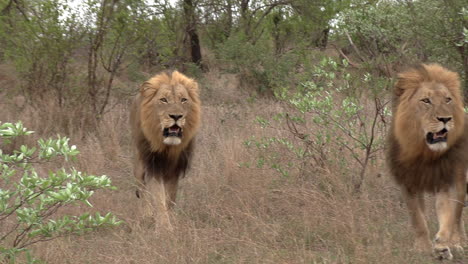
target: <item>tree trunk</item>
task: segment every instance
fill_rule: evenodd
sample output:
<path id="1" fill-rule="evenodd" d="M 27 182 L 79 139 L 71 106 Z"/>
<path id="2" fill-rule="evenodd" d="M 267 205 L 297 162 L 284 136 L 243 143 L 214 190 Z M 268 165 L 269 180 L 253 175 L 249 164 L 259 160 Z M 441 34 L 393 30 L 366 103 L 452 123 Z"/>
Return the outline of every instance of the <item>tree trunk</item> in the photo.
<path id="1" fill-rule="evenodd" d="M 279 27 L 280 22 L 281 20 L 281 16 L 280 14 L 276 14 L 273 18 L 274 28 L 273 32 L 272 32 L 274 40 L 275 48 L 275 55 L 278 55 L 282 53 L 283 47 L 282 43 L 281 42 L 281 33 Z"/>
<path id="2" fill-rule="evenodd" d="M 11 8 L 13 4 L 13 0 L 10 0 L 8 3 L 0 12 L 1 15 L 9 15 L 10 13 Z"/>
<path id="3" fill-rule="evenodd" d="M 201 49 L 198 35 L 195 29 L 191 28 L 188 32 L 190 40 L 192 62 L 199 66 L 201 66 L 202 57 L 201 53 Z"/>
<path id="4" fill-rule="evenodd" d="M 188 40 L 190 48 L 191 61 L 203 69 L 201 61 L 202 61 L 201 48 L 198 33 L 197 35 L 196 26 L 195 13 L 193 4 L 192 0 L 184 0 L 183 4 L 184 14 L 187 20 L 186 25 L 186 33 L 188 37 Z"/>
<path id="5" fill-rule="evenodd" d="M 326 27 L 322 32 L 318 46 L 321 50 L 325 50 L 327 46 L 328 42 L 329 35 L 330 29 L 330 28 Z"/>
<path id="6" fill-rule="evenodd" d="M 242 0 L 240 4 L 241 10 L 240 9 L 241 19 L 241 26 L 246 36 L 249 36 L 249 31 L 250 33 L 249 26 L 250 28 L 249 22 L 247 17 L 247 13 L 249 9 L 249 1 L 251 0 Z"/>
<path id="7" fill-rule="evenodd" d="M 232 4 L 231 0 L 228 0 L 227 3 L 227 7 L 226 5 L 227 11 L 227 15 L 228 19 L 227 23 L 225 27 L 224 34 L 227 39 L 230 35 L 232 30 L 233 22 L 233 15 Z"/>

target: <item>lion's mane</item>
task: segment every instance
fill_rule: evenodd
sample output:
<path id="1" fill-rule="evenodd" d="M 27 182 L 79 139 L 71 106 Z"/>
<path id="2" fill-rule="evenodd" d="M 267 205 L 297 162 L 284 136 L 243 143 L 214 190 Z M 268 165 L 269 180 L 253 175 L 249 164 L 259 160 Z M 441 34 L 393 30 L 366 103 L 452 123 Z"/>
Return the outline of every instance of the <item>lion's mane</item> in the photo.
<path id="1" fill-rule="evenodd" d="M 388 153 L 387 158 L 391 172 L 398 184 L 405 187 L 409 190 L 417 192 L 424 191 L 436 191 L 443 186 L 449 186 L 453 184 L 457 171 L 468 166 L 468 121 L 464 113 L 459 81 L 456 73 L 451 72 L 436 64 L 421 65 L 398 75 L 398 80 L 395 86 L 395 95 L 393 101 L 393 120 L 388 139 Z M 455 121 L 455 127 L 449 136 L 448 149 L 441 153 L 435 153 L 428 149 L 421 135 L 420 119 L 424 117 L 414 113 L 417 102 L 412 101 L 412 96 L 423 82 L 435 82 L 444 85 L 450 92 L 456 105 L 455 110 L 452 114 Z"/>
<path id="2" fill-rule="evenodd" d="M 189 165 L 194 146 L 194 137 L 200 125 L 201 119 L 201 103 L 199 97 L 198 85 L 194 80 L 187 77 L 176 71 L 171 72 L 163 72 L 144 82 L 140 89 L 140 93 L 135 99 L 131 114 L 132 135 L 136 147 L 137 155 L 144 165 L 149 175 L 166 178 L 167 177 L 177 177 L 184 174 Z M 182 85 L 187 91 L 192 101 L 190 109 L 185 118 L 185 125 L 183 129 L 183 136 L 180 144 L 170 146 L 163 143 L 162 129 L 159 115 L 151 103 L 155 95 L 162 85 Z"/>

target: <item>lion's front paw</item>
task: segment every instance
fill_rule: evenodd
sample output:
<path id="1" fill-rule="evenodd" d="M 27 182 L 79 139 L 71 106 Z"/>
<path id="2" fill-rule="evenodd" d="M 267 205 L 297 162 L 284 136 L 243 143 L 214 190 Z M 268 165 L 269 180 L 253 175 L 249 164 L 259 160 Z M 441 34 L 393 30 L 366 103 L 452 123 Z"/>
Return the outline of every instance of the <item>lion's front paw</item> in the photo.
<path id="1" fill-rule="evenodd" d="M 464 249 L 461 245 L 457 243 L 458 244 L 456 244 L 451 247 L 452 249 L 453 254 L 455 259 L 457 259 L 461 257 L 462 259 L 464 255 Z"/>
<path id="2" fill-rule="evenodd" d="M 457 244 L 453 246 L 454 250 L 454 251 L 462 253 L 464 252 L 464 249 L 461 245 Z"/>
<path id="3" fill-rule="evenodd" d="M 453 258 L 453 256 L 449 247 L 445 245 L 435 245 L 434 248 L 434 255 L 436 259 L 441 260 L 452 260 Z"/>

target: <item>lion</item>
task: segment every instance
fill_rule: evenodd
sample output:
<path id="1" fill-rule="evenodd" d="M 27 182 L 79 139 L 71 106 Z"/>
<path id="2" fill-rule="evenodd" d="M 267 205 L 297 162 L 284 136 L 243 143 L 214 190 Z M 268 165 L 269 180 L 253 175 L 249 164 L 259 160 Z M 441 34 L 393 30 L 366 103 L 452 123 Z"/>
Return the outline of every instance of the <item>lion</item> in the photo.
<path id="1" fill-rule="evenodd" d="M 179 179 L 184 176 L 190 162 L 194 148 L 194 138 L 200 126 L 201 118 L 201 102 L 199 98 L 199 88 L 196 81 L 185 76 L 177 71 L 159 73 L 142 84 L 131 108 L 130 119 L 134 151 L 134 174 L 139 186 L 136 192 L 137 197 L 140 198 L 142 194 L 141 190 L 151 185 L 147 192 L 156 192 L 156 199 L 162 210 L 168 211 L 175 205 Z"/>
<path id="2" fill-rule="evenodd" d="M 440 259 L 453 259 L 452 250 L 463 251 L 462 244 L 465 237 L 462 215 L 467 188 L 466 183 L 466 173 L 468 169 L 468 122 L 464 110 L 458 74 L 450 71 L 437 64 L 423 64 L 400 74 L 394 88 L 393 109 L 393 120 L 389 135 L 388 161 L 391 173 L 404 194 L 412 225 L 416 235 L 414 245 L 416 250 L 432 252 Z M 439 226 L 433 245 L 430 239 L 424 211 L 424 192 L 436 193 L 436 209 Z"/>

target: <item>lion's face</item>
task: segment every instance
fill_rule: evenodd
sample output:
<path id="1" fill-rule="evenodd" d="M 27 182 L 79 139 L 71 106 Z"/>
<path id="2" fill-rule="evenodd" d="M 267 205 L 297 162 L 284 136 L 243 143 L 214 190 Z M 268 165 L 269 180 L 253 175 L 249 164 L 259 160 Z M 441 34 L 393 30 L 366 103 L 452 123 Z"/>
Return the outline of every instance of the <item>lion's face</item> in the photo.
<path id="1" fill-rule="evenodd" d="M 419 119 L 421 129 L 420 132 L 430 150 L 435 151 L 442 151 L 446 150 L 448 145 L 447 142 L 455 128 L 454 112 L 456 111 L 453 96 L 450 92 L 444 85 L 437 83 L 422 83 L 420 88 L 416 92 L 411 99 L 416 115 Z"/>
<path id="2" fill-rule="evenodd" d="M 177 84 L 172 86 L 168 84 L 163 84 L 157 92 L 153 101 L 155 111 L 159 116 L 161 131 L 163 138 L 163 143 L 169 145 L 177 145 L 181 143 L 181 139 L 183 136 L 183 131 L 186 121 L 186 117 L 190 110 L 192 102 L 186 89 L 182 84 Z"/>
<path id="3" fill-rule="evenodd" d="M 393 132 L 402 150 L 402 159 L 414 157 L 425 152 L 437 155 L 444 153 L 458 140 L 462 133 L 464 126 L 464 114 L 463 105 L 460 92 L 458 88 L 458 79 L 450 74 L 453 73 L 446 71 L 440 71 L 441 67 L 437 65 L 426 65 L 418 71 L 408 72 L 400 75 L 400 79 L 396 86 L 396 90 L 398 97 L 398 101 L 395 115 Z"/>
<path id="4" fill-rule="evenodd" d="M 194 80 L 188 78 L 177 72 L 170 74 L 161 74 L 149 80 L 142 85 L 141 92 L 142 99 L 141 116 L 142 128 L 146 138 L 151 142 L 154 150 L 162 150 L 161 145 L 185 147 L 195 134 L 200 122 L 200 103 L 198 95 L 198 86 Z"/>

